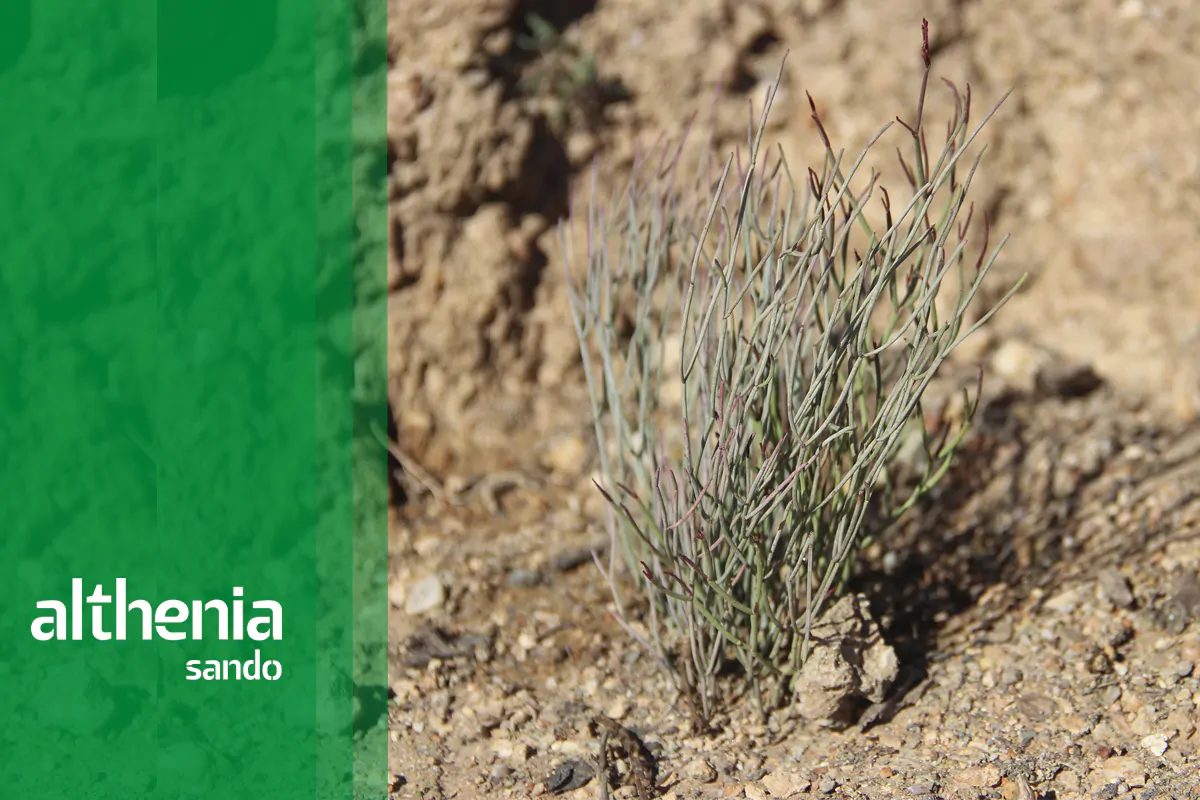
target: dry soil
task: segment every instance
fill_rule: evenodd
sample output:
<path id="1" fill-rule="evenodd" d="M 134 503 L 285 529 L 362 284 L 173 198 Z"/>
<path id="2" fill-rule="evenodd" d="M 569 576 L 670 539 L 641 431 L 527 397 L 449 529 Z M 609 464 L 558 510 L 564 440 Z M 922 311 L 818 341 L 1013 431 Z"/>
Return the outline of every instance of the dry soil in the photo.
<path id="1" fill-rule="evenodd" d="M 1200 139 L 1200 11 L 1190 0 L 760 0 L 392 0 L 389 18 L 390 395 L 399 447 L 409 462 L 390 532 L 390 771 L 395 798 L 601 797 L 605 780 L 591 775 L 611 718 L 638 746 L 607 749 L 613 797 L 638 797 L 637 773 L 653 763 L 650 794 L 676 798 L 773 797 L 1187 798 L 1200 796 Z M 882 124 L 916 106 L 921 17 L 929 18 L 935 74 L 971 86 L 977 112 L 1014 90 L 982 137 L 989 147 L 972 192 L 994 229 L 1013 234 L 990 281 L 998 291 L 1028 273 L 1025 289 L 949 365 L 948 382 L 986 368 L 985 403 L 963 459 L 940 491 L 893 536 L 865 552 L 855 583 L 900 659 L 900 680 L 843 730 L 816 725 L 788 707 L 762 721 L 736 702 L 712 735 L 696 735 L 665 678 L 610 617 L 608 587 L 591 562 L 591 549 L 605 547 L 604 506 L 593 487 L 589 410 L 568 310 L 557 226 L 593 165 L 602 186 L 621 181 L 640 146 L 677 133 L 698 113 L 724 152 L 744 139 L 748 104 L 760 99 L 787 52 L 784 83 L 767 136 L 796 164 L 818 163 L 822 150 L 804 93 L 810 91 L 833 140 L 855 153 Z M 562 33 L 556 47 L 529 47 L 531 11 Z M 928 113 L 945 114 L 949 94 L 935 81 Z M 900 176 L 886 147 L 876 161 L 886 183 Z M 586 56 L 595 60 L 595 80 L 571 79 Z"/>

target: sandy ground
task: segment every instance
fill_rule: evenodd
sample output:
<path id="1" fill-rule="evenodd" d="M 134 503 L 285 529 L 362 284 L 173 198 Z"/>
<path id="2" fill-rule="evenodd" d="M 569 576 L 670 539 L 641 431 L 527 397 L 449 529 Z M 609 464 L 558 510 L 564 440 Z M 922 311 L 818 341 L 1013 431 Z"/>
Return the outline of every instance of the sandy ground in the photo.
<path id="1" fill-rule="evenodd" d="M 396 797 L 602 797 L 594 767 L 606 714 L 647 748 L 647 759 L 611 757 L 613 796 L 639 797 L 635 773 L 653 763 L 652 794 L 671 797 L 1200 797 L 1200 426 L 1200 11 L 1189 2 L 832 0 L 519 2 L 515 0 L 393 2 L 389 19 L 390 275 L 390 391 L 399 445 L 428 479 L 406 472 L 407 498 L 391 527 L 391 772 Z M 699 113 L 724 152 L 744 140 L 748 102 L 758 101 L 787 53 L 784 83 L 767 136 L 796 164 L 818 163 L 822 151 L 803 92 L 811 92 L 833 140 L 855 153 L 885 121 L 912 113 L 921 67 L 917 49 L 922 16 L 930 20 L 935 75 L 970 84 L 979 111 L 1014 90 L 983 134 L 988 149 L 972 192 L 997 231 L 1013 234 L 991 279 L 998 292 L 1026 273 L 1026 287 L 950 365 L 952 375 L 986 368 L 985 407 L 964 459 L 945 486 L 895 537 L 865 552 L 856 582 L 901 661 L 901 678 L 887 699 L 842 730 L 816 726 L 788 707 L 762 722 L 736 703 L 713 735 L 696 736 L 665 678 L 608 615 L 608 587 L 591 564 L 590 548 L 605 543 L 602 504 L 593 487 L 589 411 L 567 304 L 557 226 L 591 164 L 605 186 L 621 180 L 640 145 L 678 133 Z M 597 78 L 563 99 L 548 87 L 583 55 L 594 57 Z M 529 12 L 537 12 L 563 34 L 557 50 L 527 47 Z M 900 177 L 889 145 L 875 156 L 885 184 Z M 949 95 L 935 80 L 928 113 L 945 116 Z M 1052 377 L 1083 370 L 1100 378 L 1083 389 Z"/>

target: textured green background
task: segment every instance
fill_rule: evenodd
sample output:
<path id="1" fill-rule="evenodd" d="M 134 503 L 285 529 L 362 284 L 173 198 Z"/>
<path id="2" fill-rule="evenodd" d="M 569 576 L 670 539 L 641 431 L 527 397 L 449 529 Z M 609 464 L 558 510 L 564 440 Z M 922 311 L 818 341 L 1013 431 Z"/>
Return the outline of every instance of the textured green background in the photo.
<path id="1" fill-rule="evenodd" d="M 304 0 L 179 0 L 172 2 L 8 2 L 0 14 L 0 211 L 6 227 L 0 252 L 0 493 L 5 529 L 0 567 L 0 680 L 8 712 L 0 737 L 0 786 L 5 797 L 311 798 L 385 795 L 386 566 L 383 458 L 368 429 L 383 425 L 385 223 L 383 0 L 352 4 Z M 69 600 L 71 577 L 112 589 L 116 577 L 128 578 L 131 598 L 228 599 L 233 585 L 284 605 L 284 639 L 279 642 L 37 642 L 29 634 L 38 599 Z M 255 648 L 284 665 L 280 682 L 185 682 L 187 659 L 251 657 Z"/>

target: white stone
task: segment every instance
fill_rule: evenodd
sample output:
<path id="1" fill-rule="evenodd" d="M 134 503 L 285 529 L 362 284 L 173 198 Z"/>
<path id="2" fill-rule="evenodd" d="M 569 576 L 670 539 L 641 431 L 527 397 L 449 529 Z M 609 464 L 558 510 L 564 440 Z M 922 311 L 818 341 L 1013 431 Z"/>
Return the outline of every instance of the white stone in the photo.
<path id="1" fill-rule="evenodd" d="M 436 576 L 429 576 L 412 584 L 408 589 L 404 607 L 405 612 L 410 615 L 418 615 L 428 613 L 441 607 L 445 601 L 445 588 L 441 580 Z"/>
<path id="2" fill-rule="evenodd" d="M 1162 734 L 1152 734 L 1141 739 L 1140 745 L 1156 757 L 1160 757 L 1165 753 L 1168 748 L 1168 744 L 1167 737 Z"/>

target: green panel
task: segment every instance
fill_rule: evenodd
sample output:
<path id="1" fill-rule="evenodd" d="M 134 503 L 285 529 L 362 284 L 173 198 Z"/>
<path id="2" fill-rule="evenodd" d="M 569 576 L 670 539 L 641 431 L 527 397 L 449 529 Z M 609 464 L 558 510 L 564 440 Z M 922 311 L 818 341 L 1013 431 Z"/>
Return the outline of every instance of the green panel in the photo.
<path id="1" fill-rule="evenodd" d="M 384 16 L 364 16 L 349 4 L 295 0 L 172 0 L 160 3 L 6 3 L 0 14 L 0 208 L 7 225 L 0 252 L 0 498 L 6 529 L 0 563 L 0 679 L 8 712 L 0 741 L 0 795 L 27 798 L 314 798 L 386 796 L 385 726 L 376 723 L 386 703 L 386 520 L 380 451 L 369 430 L 382 425 L 386 324 L 380 316 L 387 226 L 378 164 L 385 164 L 383 70 L 362 56 L 362 41 L 385 34 Z M 369 23 L 356 39 L 355 18 Z"/>

